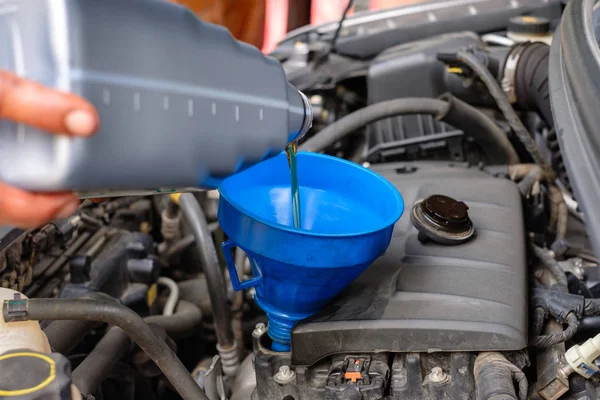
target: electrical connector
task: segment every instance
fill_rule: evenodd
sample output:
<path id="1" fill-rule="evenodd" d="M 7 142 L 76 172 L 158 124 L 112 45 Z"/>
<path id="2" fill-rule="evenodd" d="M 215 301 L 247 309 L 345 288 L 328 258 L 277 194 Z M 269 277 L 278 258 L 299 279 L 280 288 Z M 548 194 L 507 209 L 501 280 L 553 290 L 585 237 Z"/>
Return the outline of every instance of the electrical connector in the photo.
<path id="1" fill-rule="evenodd" d="M 596 365 L 595 361 L 600 355 L 600 333 L 594 337 L 589 339 L 581 345 L 576 345 L 570 348 L 565 354 L 565 358 L 573 370 L 575 372 L 587 379 L 594 375 L 600 368 Z"/>

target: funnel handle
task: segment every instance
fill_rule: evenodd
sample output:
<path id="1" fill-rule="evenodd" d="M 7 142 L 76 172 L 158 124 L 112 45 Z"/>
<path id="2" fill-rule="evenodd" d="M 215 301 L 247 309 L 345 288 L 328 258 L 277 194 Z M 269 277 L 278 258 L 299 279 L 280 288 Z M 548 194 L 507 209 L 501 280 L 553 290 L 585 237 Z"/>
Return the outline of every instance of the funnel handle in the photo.
<path id="1" fill-rule="evenodd" d="M 257 285 L 262 281 L 262 276 L 258 275 L 250 279 L 240 283 L 234 260 L 232 256 L 232 249 L 238 246 L 231 239 L 222 243 L 222 248 L 233 289 L 237 291 L 248 289 Z"/>

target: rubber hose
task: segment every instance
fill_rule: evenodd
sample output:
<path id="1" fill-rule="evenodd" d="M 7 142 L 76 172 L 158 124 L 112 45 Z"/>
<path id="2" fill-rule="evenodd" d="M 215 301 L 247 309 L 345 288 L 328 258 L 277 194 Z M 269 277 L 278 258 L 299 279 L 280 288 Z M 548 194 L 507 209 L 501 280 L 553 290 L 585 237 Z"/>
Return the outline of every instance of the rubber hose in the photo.
<path id="1" fill-rule="evenodd" d="M 180 293 L 180 299 L 188 301 L 197 306 L 200 310 L 203 316 L 212 316 L 212 312 L 210 300 L 207 284 L 205 277 L 202 274 L 199 278 L 178 282 Z"/>
<path id="2" fill-rule="evenodd" d="M 540 261 L 543 267 L 552 273 L 558 282 L 558 283 L 565 292 L 568 291 L 568 283 L 566 275 L 558 263 L 550 254 L 550 253 L 538 246 L 532 244 L 532 247 L 534 254 Z"/>
<path id="3" fill-rule="evenodd" d="M 435 116 L 436 118 L 444 114 L 448 106 L 446 102 L 439 100 L 428 98 L 404 98 L 385 101 L 368 106 L 351 113 L 339 119 L 319 132 L 300 146 L 300 150 L 315 152 L 321 152 L 337 142 L 341 139 L 359 129 L 379 120 L 400 115 L 419 114 L 426 114 Z"/>
<path id="4" fill-rule="evenodd" d="M 550 46 L 544 43 L 538 42 L 527 44 L 520 55 L 519 59 L 515 72 L 515 92 L 518 104 L 526 109 L 537 111 L 548 125 L 553 128 L 554 124 L 550 103 L 549 84 L 549 60 Z"/>
<path id="5" fill-rule="evenodd" d="M 538 147 L 527 129 L 523 124 L 509 102 L 506 96 L 491 73 L 472 53 L 461 51 L 456 54 L 457 60 L 463 63 L 476 73 L 485 85 L 517 137 L 523 145 L 532 158 L 534 162 L 540 166 L 550 181 L 554 181 L 554 173 L 544 155 Z"/>
<path id="6" fill-rule="evenodd" d="M 230 349 L 234 342 L 230 315 L 223 277 L 212 236 L 208 227 L 205 215 L 193 194 L 189 193 L 185 193 L 180 196 L 179 202 L 180 207 L 188 224 L 196 239 L 196 248 L 201 259 L 205 276 L 207 281 L 209 294 L 210 296 L 217 341 L 221 348 Z"/>
<path id="7" fill-rule="evenodd" d="M 440 98 L 448 103 L 449 106 L 440 119 L 454 127 L 461 130 L 474 139 L 476 143 L 480 145 L 483 151 L 492 165 L 511 164 L 517 164 L 519 160 L 518 154 L 502 129 L 490 118 L 482 112 L 474 107 L 448 94 L 444 94 Z"/>
<path id="8" fill-rule="evenodd" d="M 474 374 L 478 400 L 487 400 L 491 399 L 498 400 L 523 400 L 527 399 L 528 385 L 525 374 L 519 369 L 511 363 L 500 353 L 480 353 L 475 361 L 474 368 Z M 513 379 L 517 381 L 519 389 L 519 394 L 517 396 Z"/>
<path id="9" fill-rule="evenodd" d="M 195 333 L 202 320 L 202 314 L 199 308 L 190 302 L 184 300 L 180 300 L 177 305 L 174 313 L 170 316 L 162 315 L 155 315 L 144 318 L 146 323 L 160 326 L 165 329 L 168 335 L 174 339 L 181 339 L 190 336 Z"/>
<path id="10" fill-rule="evenodd" d="M 97 321 L 73 320 L 64 320 L 60 321 L 54 321 L 48 326 L 44 330 L 53 351 L 66 355 L 68 355 L 85 337 L 89 333 L 103 324 Z M 84 294 L 80 299 L 100 300 L 114 302 L 118 300 L 107 294 L 98 292 Z"/>
<path id="11" fill-rule="evenodd" d="M 355 131 L 381 119 L 400 115 L 417 114 L 429 114 L 463 131 L 474 139 L 481 147 L 492 164 L 513 164 L 519 162 L 518 155 L 502 130 L 486 114 L 446 93 L 440 99 L 418 98 L 405 98 L 381 102 L 366 107 L 347 115 L 333 123 L 305 142 L 299 149 L 306 151 L 321 152 L 341 139 Z"/>
<path id="12" fill-rule="evenodd" d="M 84 396 L 93 395 L 98 387 L 110 374 L 114 365 L 123 357 L 131 346 L 132 342 L 128 335 L 119 328 L 113 327 L 103 337 L 92 351 L 72 373 L 72 382 Z"/>
<path id="13" fill-rule="evenodd" d="M 146 322 L 137 314 L 127 307 L 107 301 L 80 299 L 28 299 L 5 301 L 3 305 L 3 314 L 5 322 L 52 320 L 77 320 L 100 321 L 120 328 L 152 359 L 169 381 L 180 396 L 185 400 L 209 400 L 178 358 L 164 341 L 158 338 Z"/>

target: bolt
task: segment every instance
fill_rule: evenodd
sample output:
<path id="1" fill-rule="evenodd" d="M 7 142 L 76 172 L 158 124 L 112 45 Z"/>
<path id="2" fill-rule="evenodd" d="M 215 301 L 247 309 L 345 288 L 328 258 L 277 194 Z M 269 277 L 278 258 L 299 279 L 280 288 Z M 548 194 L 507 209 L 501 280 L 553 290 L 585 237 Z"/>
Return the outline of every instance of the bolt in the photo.
<path id="1" fill-rule="evenodd" d="M 252 334 L 254 337 L 258 338 L 264 334 L 267 330 L 267 329 L 264 323 L 257 323 Z"/>
<path id="2" fill-rule="evenodd" d="M 275 376 L 275 378 L 276 382 L 283 385 L 284 384 L 290 383 L 295 377 L 295 372 L 288 367 L 290 366 L 284 365 L 280 367 L 278 372 Z"/>
<path id="3" fill-rule="evenodd" d="M 448 378 L 448 376 L 443 372 L 442 368 L 438 367 L 434 367 L 428 377 L 429 381 L 436 383 L 438 383 L 445 382 Z"/>

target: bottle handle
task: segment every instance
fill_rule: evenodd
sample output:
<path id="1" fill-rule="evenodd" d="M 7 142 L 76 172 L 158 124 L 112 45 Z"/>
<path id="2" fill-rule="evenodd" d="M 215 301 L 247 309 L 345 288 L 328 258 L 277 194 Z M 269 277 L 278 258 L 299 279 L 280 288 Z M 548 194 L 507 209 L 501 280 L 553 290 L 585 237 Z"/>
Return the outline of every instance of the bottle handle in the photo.
<path id="1" fill-rule="evenodd" d="M 222 248 L 227 267 L 230 277 L 233 289 L 236 291 L 247 289 L 258 285 L 262 280 L 262 276 L 259 274 L 248 280 L 240 282 L 234 260 L 232 254 L 232 250 L 238 245 L 231 240 L 229 240 L 222 243 Z"/>

